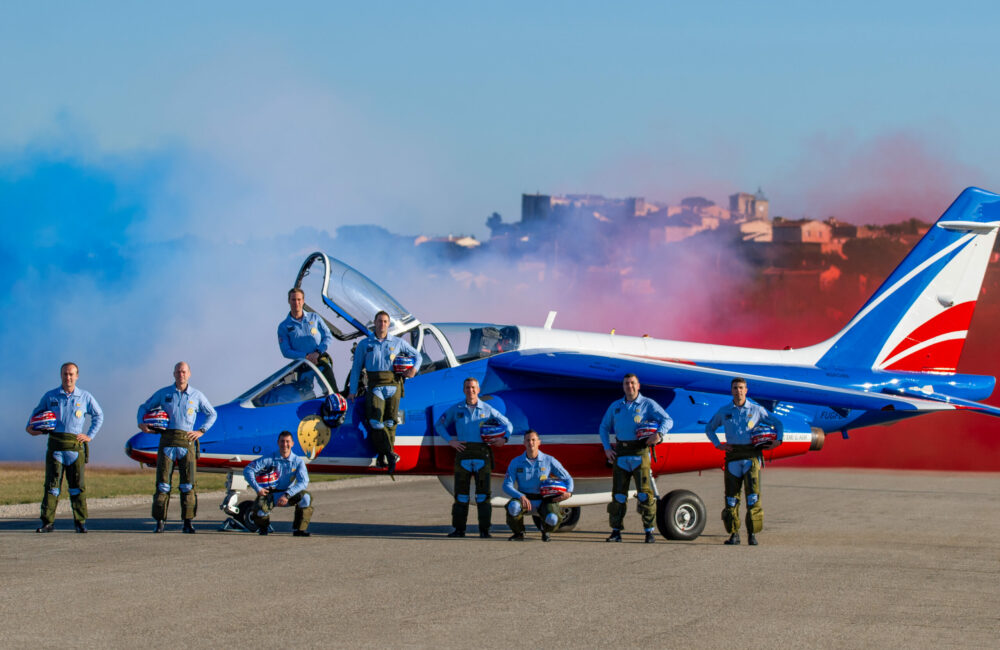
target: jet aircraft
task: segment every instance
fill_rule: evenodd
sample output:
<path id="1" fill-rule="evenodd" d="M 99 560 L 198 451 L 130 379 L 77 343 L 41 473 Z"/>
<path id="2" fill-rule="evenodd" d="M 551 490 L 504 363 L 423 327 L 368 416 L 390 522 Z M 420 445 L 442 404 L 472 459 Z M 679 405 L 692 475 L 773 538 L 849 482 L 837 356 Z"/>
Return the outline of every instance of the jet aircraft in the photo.
<path id="1" fill-rule="evenodd" d="M 508 444 L 495 452 L 495 489 L 510 460 L 521 452 L 520 434 L 530 427 L 542 433 L 546 451 L 559 458 L 577 481 L 562 529 L 573 529 L 581 507 L 610 501 L 610 474 L 597 432 L 606 407 L 621 395 L 622 376 L 630 371 L 640 378 L 643 392 L 668 410 L 675 424 L 658 447 L 653 476 L 722 467 L 723 456 L 704 435 L 705 424 L 717 409 L 730 401 L 730 378 L 746 377 L 754 399 L 776 414 L 784 425 L 783 443 L 763 453 L 767 461 L 821 450 L 825 435 L 940 411 L 969 410 L 1000 417 L 1000 409 L 979 402 L 992 394 L 996 378 L 957 373 L 957 366 L 1000 223 L 1000 195 L 969 187 L 959 196 L 844 328 L 827 341 L 802 349 L 757 349 L 554 329 L 551 316 L 543 327 L 485 323 L 424 323 L 359 271 L 318 251 L 308 257 L 296 275 L 296 288 L 321 265 L 320 309 L 338 340 L 348 343 L 373 334 L 373 317 L 381 309 L 391 314 L 391 333 L 409 340 L 424 356 L 419 374 L 406 383 L 396 441 L 398 474 L 437 475 L 449 491 L 455 451 L 435 434 L 433 424 L 445 409 L 461 399 L 463 379 L 477 377 L 483 398 L 513 421 L 515 432 Z M 307 456 L 310 473 L 381 474 L 363 424 L 364 398 L 352 400 L 343 423 L 331 429 L 318 414 L 325 396 L 348 387 L 333 386 L 308 359 L 290 362 L 217 410 L 218 422 L 201 440 L 200 471 L 229 472 L 229 492 L 221 507 L 235 524 L 251 528 L 250 501 L 238 502 L 244 484 L 240 469 L 259 455 L 272 451 L 277 432 L 288 429 L 297 435 L 295 452 Z M 668 539 L 695 539 L 706 524 L 705 504 L 690 490 L 676 489 L 657 496 L 657 528 Z M 127 441 L 126 454 L 141 463 L 155 465 L 158 435 L 139 433 Z M 500 508 L 507 499 L 495 495 L 493 505 Z"/>

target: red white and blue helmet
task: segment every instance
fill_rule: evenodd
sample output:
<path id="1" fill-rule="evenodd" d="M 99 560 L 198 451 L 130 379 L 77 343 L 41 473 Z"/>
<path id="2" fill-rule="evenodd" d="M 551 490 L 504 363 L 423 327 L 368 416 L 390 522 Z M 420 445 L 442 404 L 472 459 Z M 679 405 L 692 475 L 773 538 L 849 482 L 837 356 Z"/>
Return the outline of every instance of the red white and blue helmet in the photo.
<path id="1" fill-rule="evenodd" d="M 636 438 L 650 438 L 659 435 L 660 424 L 657 420 L 644 420 L 636 426 L 635 432 Z"/>
<path id="2" fill-rule="evenodd" d="M 409 372 L 414 366 L 416 361 L 415 357 L 407 355 L 397 355 L 393 361 L 393 370 L 395 373 L 402 374 Z"/>
<path id="3" fill-rule="evenodd" d="M 158 407 L 149 411 L 143 416 L 143 423 L 153 430 L 166 430 L 169 425 L 169 416 L 162 408 Z"/>
<path id="4" fill-rule="evenodd" d="M 480 423 L 480 433 L 482 440 L 488 444 L 506 439 L 507 430 L 505 426 L 495 418 L 490 418 Z"/>
<path id="5" fill-rule="evenodd" d="M 280 474 L 277 467 L 271 467 L 259 471 L 253 477 L 260 487 L 265 488 L 269 488 L 277 484 Z"/>
<path id="6" fill-rule="evenodd" d="M 555 477 L 551 477 L 541 481 L 539 491 L 542 496 L 557 496 L 566 493 L 568 490 L 568 484 L 563 480 Z"/>
<path id="7" fill-rule="evenodd" d="M 755 446 L 759 447 L 764 446 L 777 440 L 777 432 L 774 427 L 769 424 L 763 423 L 758 423 L 751 432 L 751 443 Z"/>
<path id="8" fill-rule="evenodd" d="M 340 393 L 333 393 L 327 396 L 320 408 L 320 415 L 325 424 L 332 428 L 338 427 L 345 421 L 348 408 L 347 400 Z"/>
<path id="9" fill-rule="evenodd" d="M 45 410 L 37 413 L 30 418 L 30 427 L 37 430 L 48 431 L 52 431 L 55 429 L 57 422 L 57 416 L 51 411 Z"/>

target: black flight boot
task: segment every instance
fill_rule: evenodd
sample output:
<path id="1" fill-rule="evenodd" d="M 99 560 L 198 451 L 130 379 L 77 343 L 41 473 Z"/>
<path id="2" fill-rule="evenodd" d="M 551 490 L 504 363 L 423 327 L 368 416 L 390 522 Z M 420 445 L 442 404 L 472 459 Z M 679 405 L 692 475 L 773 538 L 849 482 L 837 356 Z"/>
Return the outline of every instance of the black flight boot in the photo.
<path id="1" fill-rule="evenodd" d="M 49 533 L 54 531 L 54 524 L 50 523 L 51 524 L 44 524 L 36 529 L 35 533 Z"/>
<path id="2" fill-rule="evenodd" d="M 751 545 L 758 545 L 758 541 L 754 533 L 749 533 L 748 538 L 748 544 Z"/>
<path id="3" fill-rule="evenodd" d="M 739 533 L 735 532 L 723 543 L 726 545 L 738 545 L 741 543 Z"/>
<path id="4" fill-rule="evenodd" d="M 311 533 L 310 533 L 305 530 L 296 530 L 293 532 L 293 536 L 300 537 L 307 537 L 311 536 Z"/>
<path id="5" fill-rule="evenodd" d="M 197 532 L 193 526 L 191 519 L 184 519 L 182 532 L 188 534 L 194 534 Z"/>
<path id="6" fill-rule="evenodd" d="M 156 524 L 153 533 L 160 533 L 164 532 L 165 526 L 165 520 L 156 520 Z"/>
<path id="7" fill-rule="evenodd" d="M 645 533 L 645 537 L 644 542 L 648 544 L 655 543 L 655 537 L 653 532 L 652 531 L 648 531 Z"/>
<path id="8" fill-rule="evenodd" d="M 74 521 L 75 528 L 77 533 L 84 534 L 88 532 L 85 522 L 81 521 Z"/>
<path id="9" fill-rule="evenodd" d="M 458 538 L 465 537 L 465 530 L 454 529 L 453 531 L 447 534 L 447 537 L 452 538 Z"/>
<path id="10" fill-rule="evenodd" d="M 525 537 L 524 533 L 515 533 L 508 537 L 508 541 L 524 541 Z"/>
<path id="11" fill-rule="evenodd" d="M 608 538 L 606 538 L 605 542 L 621 542 L 622 540 L 621 535 L 621 531 L 618 529 L 613 529 L 611 533 Z"/>

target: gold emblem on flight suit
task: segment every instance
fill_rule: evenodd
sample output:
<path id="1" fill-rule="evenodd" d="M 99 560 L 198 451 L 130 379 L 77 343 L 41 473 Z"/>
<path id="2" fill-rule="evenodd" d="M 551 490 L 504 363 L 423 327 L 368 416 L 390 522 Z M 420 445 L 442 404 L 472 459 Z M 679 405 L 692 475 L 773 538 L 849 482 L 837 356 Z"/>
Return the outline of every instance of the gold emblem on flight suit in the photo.
<path id="1" fill-rule="evenodd" d="M 298 441 L 304 453 L 308 456 L 309 460 L 313 460 L 329 442 L 331 437 L 331 430 L 323 421 L 319 415 L 309 415 L 300 421 L 297 432 Z"/>
<path id="2" fill-rule="evenodd" d="M 634 422 L 638 425 L 641 421 L 641 417 L 640 415 L 636 415 L 634 418 Z"/>

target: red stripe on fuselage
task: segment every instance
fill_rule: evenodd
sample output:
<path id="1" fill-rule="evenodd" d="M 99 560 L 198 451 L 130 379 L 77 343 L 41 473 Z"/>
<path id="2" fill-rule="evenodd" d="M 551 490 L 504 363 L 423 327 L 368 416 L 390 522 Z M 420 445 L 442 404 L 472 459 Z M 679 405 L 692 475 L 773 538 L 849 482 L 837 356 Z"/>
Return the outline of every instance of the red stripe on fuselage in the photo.
<path id="1" fill-rule="evenodd" d="M 657 447 L 657 459 L 651 467 L 656 475 L 721 468 L 725 455 L 707 442 L 664 443 Z M 579 478 L 611 477 L 611 468 L 605 463 L 603 448 L 598 444 L 549 444 L 544 446 L 544 451 L 559 459 L 572 476 Z M 451 475 L 454 464 L 454 451 L 449 447 L 401 447 L 395 448 L 401 457 L 396 470 L 401 474 L 430 475 Z M 324 464 L 308 462 L 310 473 L 329 474 L 385 474 L 385 470 L 380 468 Z M 809 449 L 809 442 L 786 442 L 775 449 L 763 452 L 765 459 L 770 460 L 805 454 Z M 508 445 L 495 452 L 495 475 L 503 475 L 512 459 L 524 452 L 520 445 Z M 198 461 L 199 467 L 207 469 L 224 469 L 241 470 L 248 462 L 236 462 L 231 460 L 201 457 Z M 132 450 L 131 458 L 149 465 L 155 465 L 157 453 Z"/>

